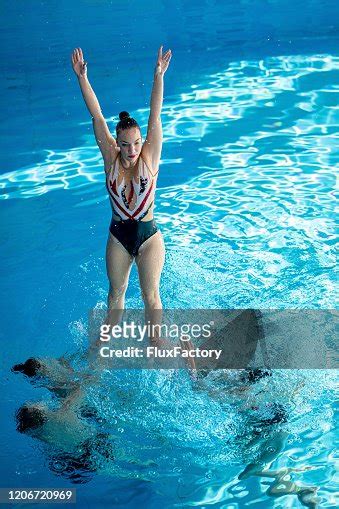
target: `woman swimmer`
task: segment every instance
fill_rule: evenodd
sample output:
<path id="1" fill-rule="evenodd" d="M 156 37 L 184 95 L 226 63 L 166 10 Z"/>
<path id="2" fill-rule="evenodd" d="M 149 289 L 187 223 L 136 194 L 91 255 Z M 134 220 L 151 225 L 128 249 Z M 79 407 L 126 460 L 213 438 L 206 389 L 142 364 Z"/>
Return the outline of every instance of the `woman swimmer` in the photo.
<path id="1" fill-rule="evenodd" d="M 165 249 L 162 235 L 157 226 L 153 216 L 155 193 L 162 147 L 162 135 L 161 112 L 163 99 L 164 75 L 168 68 L 172 54 L 170 49 L 163 54 L 161 45 L 158 51 L 152 90 L 146 140 L 143 142 L 140 128 L 136 121 L 125 111 L 119 114 L 120 120 L 116 127 L 116 139 L 110 132 L 96 96 L 87 77 L 87 66 L 81 48 L 75 48 L 71 56 L 73 69 L 77 77 L 85 103 L 92 118 L 95 137 L 103 158 L 106 177 L 106 183 L 112 209 L 112 219 L 109 230 L 106 253 L 106 265 L 109 282 L 108 310 L 116 324 L 120 319 L 124 308 L 126 291 L 133 260 L 137 266 L 142 296 L 145 307 L 145 319 L 157 324 L 162 306 L 159 291 L 160 278 L 165 258 Z"/>

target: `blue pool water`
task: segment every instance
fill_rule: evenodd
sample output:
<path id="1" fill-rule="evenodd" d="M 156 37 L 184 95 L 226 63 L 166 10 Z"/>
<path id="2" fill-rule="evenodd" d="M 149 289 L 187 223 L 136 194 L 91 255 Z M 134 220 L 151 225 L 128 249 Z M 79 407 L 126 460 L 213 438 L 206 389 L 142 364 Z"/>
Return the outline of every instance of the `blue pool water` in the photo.
<path id="1" fill-rule="evenodd" d="M 1 62 L 2 100 L 1 149 L 0 157 L 1 257 L 3 297 L 1 379 L 3 436 L 0 466 L 2 487 L 74 487 L 72 480 L 47 446 L 15 431 L 14 413 L 26 401 L 44 401 L 53 408 L 57 402 L 44 387 L 34 387 L 9 371 L 12 365 L 31 356 L 56 356 L 77 351 L 86 344 L 87 311 L 105 305 L 107 290 L 104 255 L 110 215 L 102 162 L 70 62 L 72 48 L 82 46 L 88 63 L 89 77 L 113 133 L 119 111 L 127 109 L 146 132 L 153 66 L 159 44 L 172 49 L 173 57 L 165 79 L 165 98 L 162 116 L 164 139 L 155 215 L 166 244 L 166 261 L 161 283 L 162 306 L 170 308 L 267 308 L 335 309 L 335 169 L 338 163 L 338 9 L 336 1 L 269 0 L 205 1 L 116 2 L 87 0 L 82 2 L 2 2 Z M 238 475 L 265 452 L 273 454 L 266 466 L 271 470 L 292 468 L 279 483 L 293 481 L 299 486 L 315 486 L 320 507 L 336 507 L 334 479 L 335 371 L 275 371 L 270 379 L 261 381 L 240 400 L 232 391 L 232 386 L 212 377 L 199 391 L 184 372 L 117 372 L 105 375 L 101 386 L 89 388 L 87 397 L 101 419 L 88 427 L 110 434 L 113 451 L 107 458 L 98 452 L 96 473 L 86 474 L 78 485 L 78 507 L 171 508 L 198 507 L 237 508 L 301 507 L 302 501 L 292 494 L 277 497 L 267 492 L 274 480 L 252 475 L 240 480 Z M 251 406 L 265 409 L 266 402 L 283 404 L 288 410 L 288 421 L 277 425 L 252 443 Z M 142 308 L 137 272 L 133 269 L 127 294 L 127 307 Z"/>

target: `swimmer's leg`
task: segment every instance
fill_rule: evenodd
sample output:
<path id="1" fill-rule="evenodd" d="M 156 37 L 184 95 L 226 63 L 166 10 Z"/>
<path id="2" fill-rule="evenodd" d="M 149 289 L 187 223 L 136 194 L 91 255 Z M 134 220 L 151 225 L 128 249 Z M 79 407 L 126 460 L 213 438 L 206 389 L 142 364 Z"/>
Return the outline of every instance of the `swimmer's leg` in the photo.
<path id="1" fill-rule="evenodd" d="M 120 323 L 125 307 L 125 296 L 128 284 L 130 272 L 133 262 L 133 258 L 123 245 L 109 232 L 106 249 L 106 268 L 109 281 L 109 291 L 107 299 L 107 315 L 102 325 L 106 325 L 113 326 Z M 95 336 L 92 342 L 91 337 L 89 351 L 84 354 L 88 356 L 91 369 L 95 369 L 104 366 L 104 359 L 101 358 L 99 352 L 100 348 L 103 344 L 99 337 Z M 92 335 L 90 330 L 90 337 Z"/>
<path id="2" fill-rule="evenodd" d="M 269 440 L 263 441 L 260 437 L 256 437 L 250 442 L 249 446 L 254 446 L 260 443 L 261 449 L 263 451 L 259 457 L 256 461 L 247 465 L 245 469 L 239 474 L 238 479 L 245 479 L 251 476 L 256 475 L 260 476 L 264 474 L 269 466 L 277 457 L 279 453 L 283 450 L 288 434 L 285 432 L 281 432 L 276 434 L 274 438 Z"/>
<path id="3" fill-rule="evenodd" d="M 291 469 L 281 469 L 281 471 L 276 471 L 275 479 L 266 492 L 267 495 L 275 497 L 278 497 L 291 494 L 295 494 L 298 498 L 302 505 L 312 508 L 317 508 L 321 498 L 315 496 L 319 488 L 315 486 L 300 486 L 291 480 L 283 478 L 287 475 L 289 478 L 289 473 L 293 471 L 297 471 L 298 469 L 289 468 Z M 286 470 L 288 472 L 283 472 Z"/>
<path id="4" fill-rule="evenodd" d="M 175 346 L 168 340 L 160 337 L 159 327 L 161 326 L 163 317 L 161 297 L 160 296 L 160 281 L 165 259 L 165 247 L 162 234 L 159 230 L 140 245 L 136 260 L 142 297 L 145 307 L 145 323 L 149 323 L 151 327 L 149 339 L 152 345 L 162 349 L 171 350 Z"/>
<path id="5" fill-rule="evenodd" d="M 159 291 L 161 274 L 163 269 L 165 258 L 165 246 L 161 232 L 159 230 L 145 241 L 140 247 L 136 259 L 142 296 L 145 306 L 145 323 L 150 322 L 151 326 L 156 325 L 161 325 L 162 321 L 162 304 Z M 174 345 L 168 341 L 161 338 L 156 327 L 155 327 L 151 335 L 150 339 L 152 343 L 160 348 L 168 349 L 172 349 Z M 192 344 L 180 342 L 180 346 L 186 349 L 193 349 Z M 189 358 L 188 366 L 191 370 L 195 368 L 194 358 Z"/>
<path id="6" fill-rule="evenodd" d="M 127 289 L 130 272 L 133 262 L 133 258 L 123 245 L 110 233 L 108 238 L 106 250 L 106 268 L 110 286 L 109 291 L 107 304 L 108 306 L 108 315 L 110 319 L 116 320 L 116 323 L 119 323 L 125 306 L 125 294 Z M 113 311 L 119 311 L 116 313 Z"/>
<path id="7" fill-rule="evenodd" d="M 255 462 L 251 463 L 239 474 L 238 479 L 243 480 L 251 476 L 274 479 L 274 481 L 267 490 L 267 495 L 276 497 L 291 494 L 296 494 L 301 503 L 307 507 L 317 507 L 319 499 L 314 496 L 319 488 L 314 486 L 299 486 L 288 478 L 285 478 L 292 472 L 298 472 L 314 468 L 307 466 L 298 468 L 290 467 L 284 467 L 278 470 L 269 470 L 269 467 L 278 456 L 284 447 L 288 434 L 282 431 L 272 439 L 265 441 L 262 445 L 263 452 Z"/>
<path id="8" fill-rule="evenodd" d="M 165 259 L 165 248 L 163 238 L 159 230 L 145 241 L 140 247 L 136 259 L 142 296 L 145 307 L 145 324 L 149 321 L 151 325 L 161 325 L 162 321 L 162 304 L 159 289 L 161 275 Z M 155 333 L 151 335 L 151 341 L 157 343 L 160 339 L 155 327 Z"/>

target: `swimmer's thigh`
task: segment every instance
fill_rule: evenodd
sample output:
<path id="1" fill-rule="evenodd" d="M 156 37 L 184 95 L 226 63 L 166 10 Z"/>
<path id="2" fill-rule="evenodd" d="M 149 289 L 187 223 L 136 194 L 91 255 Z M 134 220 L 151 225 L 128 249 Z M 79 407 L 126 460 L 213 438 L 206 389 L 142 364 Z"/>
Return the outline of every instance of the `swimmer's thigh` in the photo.
<path id="1" fill-rule="evenodd" d="M 139 249 L 136 261 L 142 293 L 147 295 L 150 292 L 157 292 L 159 289 L 160 279 L 165 259 L 165 247 L 162 234 L 159 230 L 144 242 Z"/>
<path id="2" fill-rule="evenodd" d="M 119 241 L 110 233 L 109 234 L 106 250 L 106 266 L 107 274 L 110 284 L 110 291 L 120 291 L 127 288 L 128 281 L 133 261 L 133 258 Z"/>

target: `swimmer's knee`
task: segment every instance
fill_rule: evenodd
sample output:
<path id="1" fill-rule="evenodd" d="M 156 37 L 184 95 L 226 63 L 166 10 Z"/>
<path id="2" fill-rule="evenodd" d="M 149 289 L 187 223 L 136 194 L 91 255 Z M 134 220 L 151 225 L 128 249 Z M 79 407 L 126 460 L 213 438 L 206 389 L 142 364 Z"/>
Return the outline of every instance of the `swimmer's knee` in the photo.
<path id="1" fill-rule="evenodd" d="M 127 289 L 127 283 L 124 284 L 120 286 L 114 286 L 110 285 L 109 292 L 109 300 L 114 302 L 117 301 L 123 297 L 124 297 L 125 294 Z"/>
<path id="2" fill-rule="evenodd" d="M 124 307 L 125 296 L 127 288 L 127 284 L 125 284 L 118 287 L 114 287 L 110 286 L 110 287 L 107 300 L 107 305 L 109 310 L 111 309 L 115 309 L 119 308 L 123 309 Z"/>
<path id="3" fill-rule="evenodd" d="M 145 304 L 148 307 L 152 309 L 161 309 L 161 303 L 159 290 L 158 288 L 154 288 L 154 289 L 144 291 L 143 289 L 142 294 L 142 298 Z"/>
<path id="4" fill-rule="evenodd" d="M 20 407 L 16 413 L 16 418 L 17 430 L 21 433 L 28 432 L 32 430 L 36 430 L 42 426 L 47 421 L 47 417 L 46 413 L 43 409 L 31 406 L 22 405 L 24 406 Z"/>

